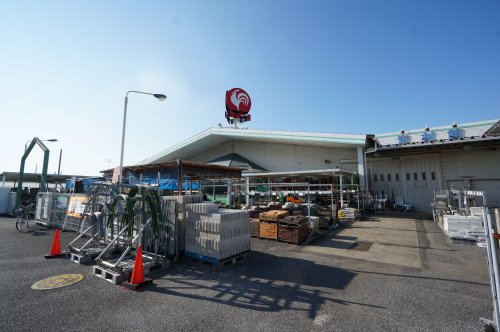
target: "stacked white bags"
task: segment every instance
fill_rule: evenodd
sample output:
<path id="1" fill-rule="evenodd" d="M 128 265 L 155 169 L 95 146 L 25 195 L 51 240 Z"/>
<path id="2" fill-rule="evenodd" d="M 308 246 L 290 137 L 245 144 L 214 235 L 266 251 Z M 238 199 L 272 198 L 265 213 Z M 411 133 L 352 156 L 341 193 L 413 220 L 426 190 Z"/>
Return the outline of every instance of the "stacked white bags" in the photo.
<path id="1" fill-rule="evenodd" d="M 197 254 L 216 259 L 221 260 L 250 250 L 250 232 L 249 213 L 245 211 L 222 209 L 218 209 L 217 204 L 207 203 L 197 203 L 193 204 L 186 204 L 186 236 L 185 251 L 191 253 Z"/>
<path id="2" fill-rule="evenodd" d="M 443 215 L 443 228 L 447 234 L 451 238 L 473 240 L 478 240 L 485 236 L 484 233 L 484 228 L 481 216 Z"/>

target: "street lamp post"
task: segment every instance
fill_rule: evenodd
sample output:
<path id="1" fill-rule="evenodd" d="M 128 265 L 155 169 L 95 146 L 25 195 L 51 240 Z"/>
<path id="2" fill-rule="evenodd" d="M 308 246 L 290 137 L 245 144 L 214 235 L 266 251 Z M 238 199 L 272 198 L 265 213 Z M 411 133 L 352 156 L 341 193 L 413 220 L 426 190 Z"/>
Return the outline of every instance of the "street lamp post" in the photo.
<path id="1" fill-rule="evenodd" d="M 136 93 L 140 94 L 151 95 L 161 101 L 165 100 L 167 98 L 166 95 L 162 94 L 156 94 L 138 91 L 133 90 L 129 90 L 126 94 L 124 101 L 124 110 L 123 123 L 122 134 L 121 149 L 120 164 L 120 168 L 119 183 L 123 183 L 123 166 L 124 148 L 125 138 L 126 118 L 127 112 L 128 98 L 128 94 L 131 93 Z"/>

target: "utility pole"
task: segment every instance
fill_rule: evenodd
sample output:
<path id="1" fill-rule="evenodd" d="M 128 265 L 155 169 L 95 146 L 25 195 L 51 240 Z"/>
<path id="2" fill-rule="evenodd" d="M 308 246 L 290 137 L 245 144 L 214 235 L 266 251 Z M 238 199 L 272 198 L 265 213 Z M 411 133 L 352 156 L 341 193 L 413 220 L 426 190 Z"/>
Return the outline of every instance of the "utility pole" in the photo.
<path id="1" fill-rule="evenodd" d="M 60 154 L 59 159 L 58 170 L 57 175 L 60 175 L 61 162 L 62 154 L 62 149 L 60 149 Z"/>

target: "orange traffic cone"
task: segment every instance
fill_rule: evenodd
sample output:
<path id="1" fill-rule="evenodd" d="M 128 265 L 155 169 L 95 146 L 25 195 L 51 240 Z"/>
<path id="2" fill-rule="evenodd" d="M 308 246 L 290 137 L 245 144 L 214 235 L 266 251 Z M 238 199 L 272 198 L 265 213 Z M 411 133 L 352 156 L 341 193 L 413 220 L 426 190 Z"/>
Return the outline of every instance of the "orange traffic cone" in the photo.
<path id="1" fill-rule="evenodd" d="M 131 278 L 129 283 L 123 283 L 128 289 L 136 290 L 152 282 L 152 280 L 144 277 L 144 269 L 142 257 L 142 247 L 139 243 L 137 250 L 133 268 Z"/>
<path id="2" fill-rule="evenodd" d="M 56 230 L 50 252 L 48 255 L 45 255 L 45 258 L 53 258 L 65 256 L 65 252 L 64 254 L 61 250 L 60 241 L 60 231 L 61 230 L 57 229 Z"/>

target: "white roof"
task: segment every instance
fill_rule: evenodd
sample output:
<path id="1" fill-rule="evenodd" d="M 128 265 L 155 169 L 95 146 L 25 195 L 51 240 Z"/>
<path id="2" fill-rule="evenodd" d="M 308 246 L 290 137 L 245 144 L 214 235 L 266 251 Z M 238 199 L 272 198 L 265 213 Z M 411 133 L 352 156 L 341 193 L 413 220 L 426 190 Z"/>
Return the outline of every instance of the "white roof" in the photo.
<path id="1" fill-rule="evenodd" d="M 305 132 L 258 130 L 231 128 L 216 128 L 210 128 L 140 162 L 138 165 L 170 161 L 178 159 L 189 159 L 191 156 L 202 153 L 229 140 L 242 141 L 251 141 L 281 144 L 295 144 L 328 147 L 365 147 L 366 135 L 360 134 L 344 134 Z"/>

